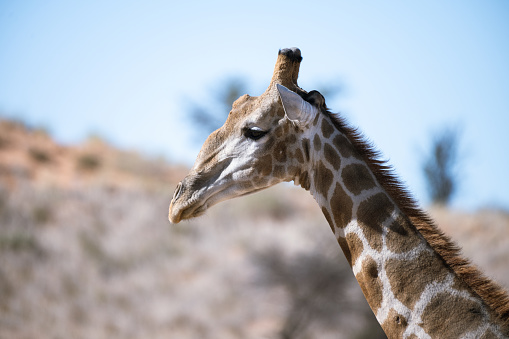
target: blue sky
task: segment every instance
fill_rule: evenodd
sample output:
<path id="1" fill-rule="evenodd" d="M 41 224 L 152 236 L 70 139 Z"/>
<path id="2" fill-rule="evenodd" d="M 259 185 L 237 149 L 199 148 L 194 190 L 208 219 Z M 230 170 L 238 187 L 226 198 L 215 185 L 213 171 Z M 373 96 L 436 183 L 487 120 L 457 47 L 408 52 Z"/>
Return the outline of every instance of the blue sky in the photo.
<path id="1" fill-rule="evenodd" d="M 343 87 L 342 94 L 327 102 L 331 109 L 344 115 L 374 142 L 417 198 L 426 206 L 428 202 L 421 170 L 421 159 L 429 144 L 432 133 L 445 125 L 461 128 L 461 186 L 453 206 L 470 209 L 493 205 L 509 208 L 509 162 L 507 154 L 509 136 L 509 1 L 343 1 L 285 2 L 261 1 L 256 3 L 225 1 L 208 2 L 136 1 L 27 1 L 0 1 L 0 112 L 5 116 L 19 117 L 34 125 L 46 126 L 60 142 L 77 143 L 96 132 L 117 145 L 163 155 L 174 161 L 191 164 L 199 149 L 192 126 L 186 120 L 186 100 L 193 100 L 206 106 L 215 90 L 230 76 L 241 76 L 248 81 L 251 96 L 261 94 L 269 83 L 279 48 L 298 46 L 304 56 L 298 84 L 308 91 L 337 81 Z"/>

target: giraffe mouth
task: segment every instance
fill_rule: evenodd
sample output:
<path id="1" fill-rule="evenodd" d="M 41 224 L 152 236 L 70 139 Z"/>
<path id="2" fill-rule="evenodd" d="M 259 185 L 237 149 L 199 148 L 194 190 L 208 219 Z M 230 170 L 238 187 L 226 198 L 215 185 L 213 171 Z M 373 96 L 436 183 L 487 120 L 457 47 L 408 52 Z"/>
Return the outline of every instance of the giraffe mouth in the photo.
<path id="1" fill-rule="evenodd" d="M 232 190 L 233 185 L 229 185 L 226 187 L 219 189 L 215 189 L 212 187 L 202 190 L 201 193 L 193 195 L 190 199 L 185 199 L 185 186 L 179 183 L 169 208 L 169 222 L 176 224 L 183 220 L 190 219 L 203 215 L 208 208 L 220 202 L 231 198 L 233 193 L 236 190 Z"/>
<path id="2" fill-rule="evenodd" d="M 183 220 L 191 219 L 199 216 L 205 213 L 209 206 L 206 202 L 203 204 L 192 204 L 188 206 L 184 206 L 180 208 L 173 203 L 170 205 L 169 214 L 169 221 L 175 225 Z"/>
<path id="3" fill-rule="evenodd" d="M 188 200 L 178 198 L 186 195 L 181 191 L 185 189 L 181 183 L 179 183 L 169 208 L 169 222 L 176 224 L 183 220 L 191 219 L 202 215 L 211 207 L 221 202 L 235 197 L 239 197 L 251 194 L 265 189 L 266 187 L 253 188 L 248 191 L 239 190 L 233 183 L 219 189 L 215 189 L 211 187 L 205 190 L 200 194 Z"/>

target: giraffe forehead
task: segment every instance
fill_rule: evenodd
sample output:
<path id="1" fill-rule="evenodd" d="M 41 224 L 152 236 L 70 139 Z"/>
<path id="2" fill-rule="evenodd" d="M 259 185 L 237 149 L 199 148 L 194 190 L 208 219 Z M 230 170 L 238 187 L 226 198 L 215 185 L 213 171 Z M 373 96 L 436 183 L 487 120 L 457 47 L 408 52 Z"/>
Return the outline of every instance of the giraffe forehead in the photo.
<path id="1" fill-rule="evenodd" d="M 235 125 L 242 124 L 245 126 L 263 124 L 267 125 L 275 122 L 274 118 L 278 117 L 281 118 L 284 116 L 284 109 L 275 96 L 263 95 L 258 97 L 254 97 L 244 96 L 240 98 L 235 102 L 226 122 L 225 125 Z"/>

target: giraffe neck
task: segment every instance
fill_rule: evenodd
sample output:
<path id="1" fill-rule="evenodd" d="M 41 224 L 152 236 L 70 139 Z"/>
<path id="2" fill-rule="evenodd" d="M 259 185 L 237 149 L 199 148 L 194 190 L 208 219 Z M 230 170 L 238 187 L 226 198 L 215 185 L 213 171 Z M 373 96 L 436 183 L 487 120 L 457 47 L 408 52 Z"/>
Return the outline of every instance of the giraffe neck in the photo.
<path id="1" fill-rule="evenodd" d="M 304 172 L 309 174 L 308 187 L 319 205 L 338 241 L 370 306 L 388 337 L 451 338 L 460 337 L 509 336 L 509 330 L 472 288 L 461 278 L 429 243 L 415 226 L 415 220 L 405 214 L 395 201 L 394 192 L 398 187 L 389 188 L 379 181 L 369 162 L 355 143 L 348 139 L 348 134 L 341 130 L 328 114 L 319 114 L 302 145 L 309 147 L 309 168 Z"/>

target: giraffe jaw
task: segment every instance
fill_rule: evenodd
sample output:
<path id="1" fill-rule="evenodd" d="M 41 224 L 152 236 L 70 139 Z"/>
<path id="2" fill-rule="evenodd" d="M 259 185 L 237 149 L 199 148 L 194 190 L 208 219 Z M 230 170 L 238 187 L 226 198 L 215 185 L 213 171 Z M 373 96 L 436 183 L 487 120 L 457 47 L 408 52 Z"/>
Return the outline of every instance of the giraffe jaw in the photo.
<path id="1" fill-rule="evenodd" d="M 191 199 L 184 201 L 186 199 L 181 199 L 182 195 L 182 185 L 180 182 L 175 191 L 174 196 L 170 204 L 169 211 L 169 221 L 174 224 L 176 224 L 183 220 L 191 219 L 202 215 L 211 207 L 223 201 L 251 194 L 263 190 L 269 186 L 265 187 L 254 188 L 248 191 L 243 192 L 236 189 L 234 185 L 230 185 L 221 189 L 214 189 L 210 187 Z"/>
<path id="2" fill-rule="evenodd" d="M 176 224 L 183 220 L 190 219 L 203 215 L 207 209 L 222 201 L 230 199 L 238 195 L 237 192 L 232 184 L 222 185 L 213 185 L 196 190 L 195 189 L 191 195 L 190 191 L 182 181 L 176 189 L 169 208 L 169 222 Z"/>

